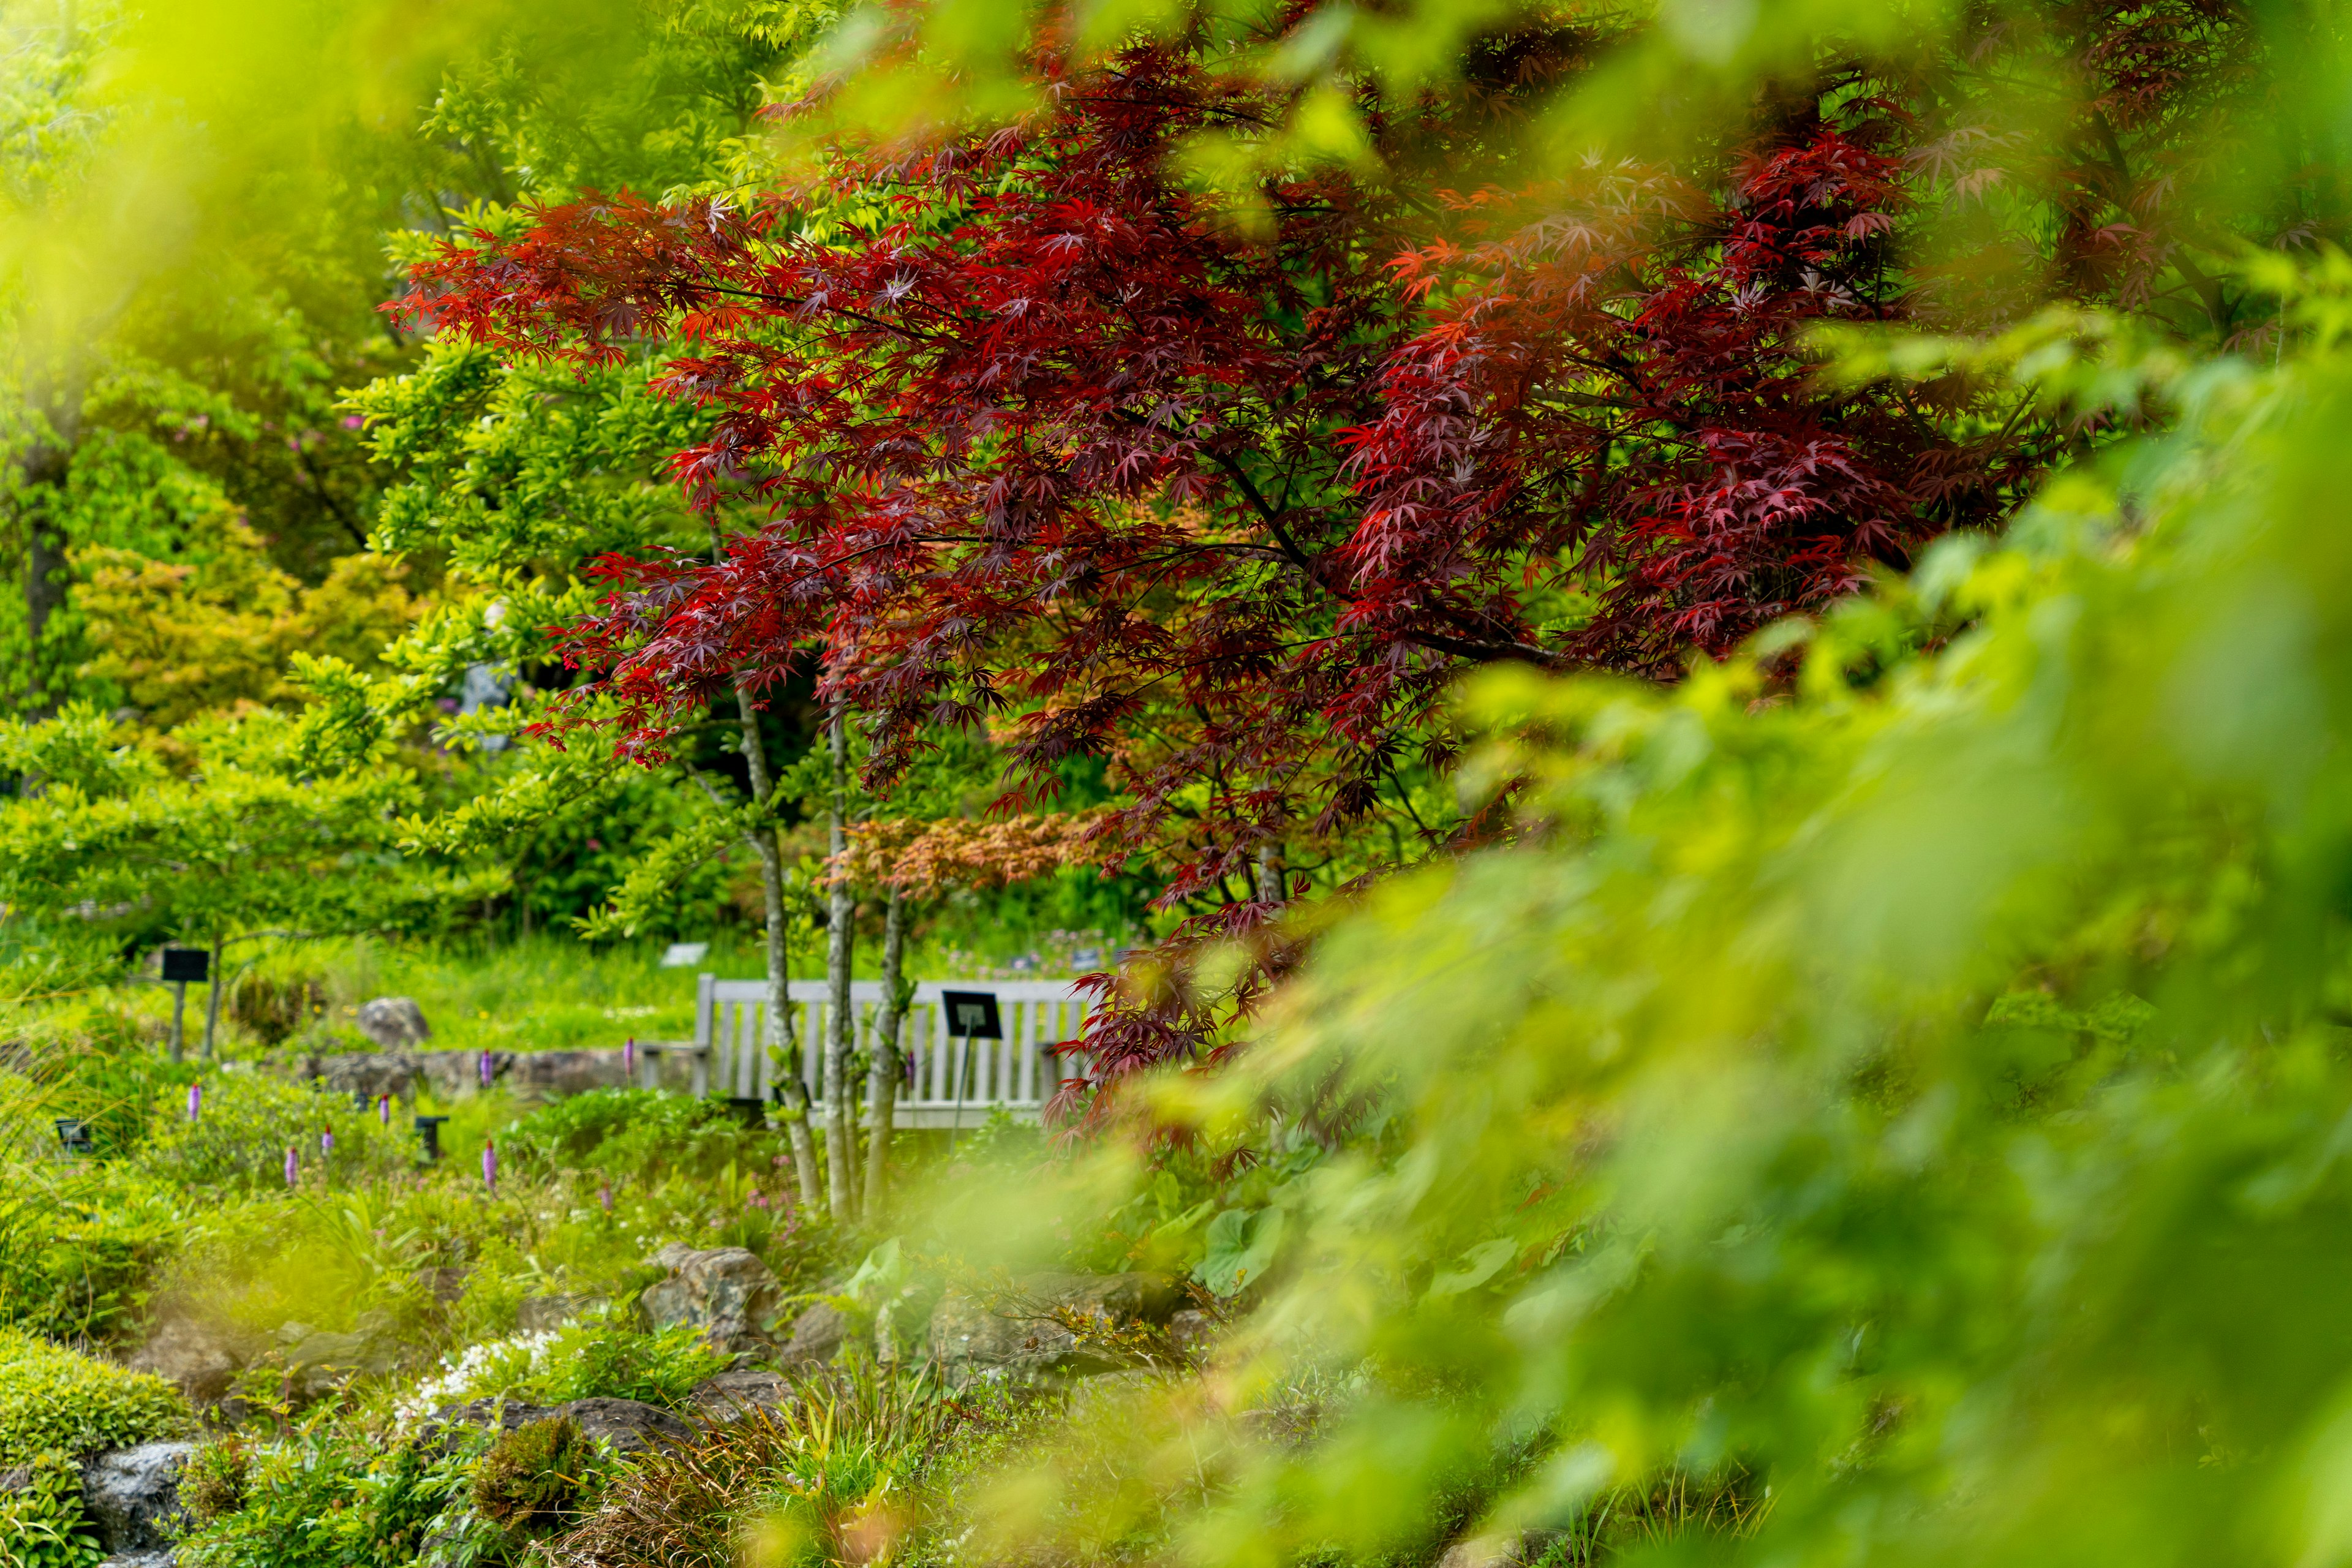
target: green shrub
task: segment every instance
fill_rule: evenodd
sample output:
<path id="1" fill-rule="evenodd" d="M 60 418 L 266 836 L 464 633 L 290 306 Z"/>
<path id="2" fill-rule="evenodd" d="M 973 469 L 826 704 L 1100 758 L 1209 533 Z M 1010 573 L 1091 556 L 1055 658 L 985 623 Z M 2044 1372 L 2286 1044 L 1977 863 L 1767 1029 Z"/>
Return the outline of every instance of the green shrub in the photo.
<path id="1" fill-rule="evenodd" d="M 79 1468 L 68 1455 L 53 1451 L 37 1457 L 29 1466 L 29 1480 L 24 1490 L 0 1493 L 0 1568 L 89 1568 L 105 1555 L 89 1526 L 80 1503 Z"/>
<path id="2" fill-rule="evenodd" d="M 138 1156 L 142 1168 L 189 1187 L 266 1191 L 283 1188 L 286 1151 L 296 1150 L 301 1181 L 337 1186 L 407 1169 L 415 1163 L 413 1135 L 404 1119 L 395 1117 L 392 1128 L 381 1125 L 373 1110 L 359 1108 L 348 1098 L 244 1071 L 213 1075 L 204 1080 L 204 1099 L 198 1119 L 187 1118 L 185 1089 L 173 1089 L 159 1101 L 148 1142 Z M 322 1153 L 321 1132 L 332 1132 L 333 1150 Z"/>
<path id="3" fill-rule="evenodd" d="M 476 1514 L 499 1525 L 511 1539 L 547 1535 L 571 1522 L 593 1501 L 605 1464 L 602 1447 L 567 1415 L 530 1422 L 499 1436 L 476 1467 L 470 1491 Z"/>
<path id="4" fill-rule="evenodd" d="M 4 1117 L 11 1125 L 5 1143 L 21 1156 L 58 1152 L 52 1119 L 68 1116 L 81 1120 L 100 1159 L 131 1155 L 142 1145 L 152 1126 L 154 1108 L 197 1074 L 194 1063 L 172 1063 L 131 1012 L 116 1005 L 82 1005 L 17 1022 L 9 1033 L 22 1065 Z"/>
<path id="5" fill-rule="evenodd" d="M 480 1447 L 479 1434 L 462 1433 L 447 1453 L 404 1444 L 389 1449 L 360 1433 L 316 1430 L 282 1443 L 252 1447 L 244 1452 L 242 1490 L 235 1509 L 203 1519 L 181 1539 L 176 1555 L 182 1568 L 409 1568 L 425 1558 L 422 1549 L 429 1536 L 441 1543 L 432 1561 L 446 1568 L 484 1561 L 466 1499 L 468 1477 Z M 207 1461 L 226 1468 L 236 1461 Z"/>
<path id="6" fill-rule="evenodd" d="M 77 1456 L 101 1449 L 131 1446 L 172 1435 L 187 1427 L 190 1414 L 179 1393 L 159 1377 L 126 1371 L 16 1331 L 0 1330 L 0 1469 L 27 1463 L 53 1451 Z"/>
<path id="7" fill-rule="evenodd" d="M 767 1163 L 779 1150 L 774 1136 L 743 1127 L 714 1101 L 638 1089 L 598 1089 L 541 1107 L 512 1123 L 500 1142 L 519 1170 L 584 1170 L 609 1178 L 648 1180 L 672 1173 L 709 1178 L 730 1166 Z"/>
<path id="8" fill-rule="evenodd" d="M 125 1162 L 44 1158 L 0 1164 L 0 1326 L 18 1328 L 54 1339 L 82 1342 L 119 1340 L 134 1328 L 142 1315 L 153 1270 L 180 1243 L 185 1223 L 177 1193 Z M 0 1099 L 6 1098 L 7 1085 L 0 1080 Z"/>
<path id="9" fill-rule="evenodd" d="M 902 1508 L 930 1466 L 966 1428 L 975 1413 L 967 1402 L 942 1397 L 927 1381 L 867 1369 L 825 1374 L 803 1386 L 801 1398 L 782 1411 L 757 1411 L 701 1442 L 651 1453 L 615 1477 L 597 1511 L 558 1543 L 562 1559 L 612 1568 L 730 1568 L 740 1560 L 780 1567 L 871 1561 L 884 1555 L 903 1522 Z"/>
<path id="10" fill-rule="evenodd" d="M 696 1385 L 730 1364 L 730 1356 L 706 1346 L 691 1325 L 677 1324 L 649 1334 L 636 1329 L 617 1312 L 602 1312 L 554 1330 L 517 1335 L 468 1347 L 458 1358 L 444 1360 L 443 1372 L 422 1385 L 403 1408 L 419 1415 L 446 1404 L 493 1397 L 551 1405 L 591 1397 L 623 1397 L 668 1408 L 679 1407 Z"/>
<path id="11" fill-rule="evenodd" d="M 200 1447 L 190 1458 L 181 1476 L 178 1490 L 179 1500 L 194 1521 L 201 1524 L 237 1512 L 246 1505 L 250 1474 L 250 1455 L 245 1444 L 233 1435 Z"/>
<path id="12" fill-rule="evenodd" d="M 81 1510 L 77 1458 L 92 1451 L 134 1445 L 184 1430 L 189 1415 L 177 1392 L 154 1376 L 127 1372 L 14 1331 L 0 1330 L 0 1469 L 28 1468 L 32 1476 L 28 1490 L 0 1497 L 0 1568 L 81 1568 L 102 1558 Z"/>

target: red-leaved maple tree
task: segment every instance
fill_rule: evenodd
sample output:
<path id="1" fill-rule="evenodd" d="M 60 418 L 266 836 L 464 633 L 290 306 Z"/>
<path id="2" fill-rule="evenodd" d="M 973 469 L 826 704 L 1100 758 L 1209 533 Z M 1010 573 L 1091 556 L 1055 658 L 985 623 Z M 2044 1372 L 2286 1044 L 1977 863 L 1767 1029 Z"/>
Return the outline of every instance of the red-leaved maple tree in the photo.
<path id="1" fill-rule="evenodd" d="M 1404 813 L 1426 839 L 1446 830 L 1414 815 L 1407 775 L 1445 768 L 1454 742 L 1435 701 L 1465 668 L 1505 659 L 1670 677 L 1692 653 L 1720 654 L 1769 619 L 1818 606 L 1949 527 L 1996 522 L 2050 451 L 2054 433 L 1975 405 L 1969 386 L 1825 388 L 1805 337 L 1820 322 L 1905 321 L 1927 297 L 1950 320 L 1958 263 L 1927 293 L 1895 248 L 1920 186 L 1965 179 L 2000 139 L 1951 118 L 1928 127 L 1858 72 L 1763 112 L 1704 168 L 1595 164 L 1532 187 L 1450 190 L 1326 169 L 1271 180 L 1244 214 L 1172 174 L 1171 151 L 1195 132 L 1270 120 L 1279 104 L 1168 46 L 1053 69 L 1046 111 L 1014 127 L 835 158 L 827 187 L 777 192 L 749 207 L 597 196 L 541 211 L 519 236 L 471 235 L 417 268 L 406 316 L 519 354 L 603 363 L 662 336 L 688 342 L 662 385 L 708 414 L 707 437 L 676 456 L 676 477 L 698 505 L 750 519 L 723 556 L 604 562 L 615 593 L 570 644 L 629 714 L 625 745 L 658 752 L 668 724 L 730 682 L 772 687 L 795 659 L 822 661 L 821 692 L 870 724 L 877 774 L 901 765 L 934 726 L 987 721 L 1013 737 L 1016 806 L 1035 804 L 1070 755 L 1108 755 L 1127 796 L 1093 831 L 1165 872 L 1168 899 L 1233 931 L 1260 924 L 1368 816 Z M 1200 1037 L 1202 1016 L 1182 998 L 1109 1012 L 1087 1041 L 1101 1072 L 1160 1058 Z"/>

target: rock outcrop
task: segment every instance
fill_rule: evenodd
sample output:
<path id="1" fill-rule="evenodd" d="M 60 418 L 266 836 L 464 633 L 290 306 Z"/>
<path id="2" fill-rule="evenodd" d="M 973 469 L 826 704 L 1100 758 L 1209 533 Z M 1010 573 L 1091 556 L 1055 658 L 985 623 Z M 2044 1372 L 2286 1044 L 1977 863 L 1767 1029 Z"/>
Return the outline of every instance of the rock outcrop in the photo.
<path id="1" fill-rule="evenodd" d="M 260 1347 L 226 1330 L 184 1315 L 163 1318 L 143 1346 L 128 1360 L 130 1370 L 153 1373 L 177 1385 L 192 1403 L 207 1404 L 225 1397 L 236 1375 Z"/>
<path id="2" fill-rule="evenodd" d="M 479 1068 L 481 1053 L 476 1051 L 450 1050 L 422 1053 L 416 1059 L 420 1078 L 439 1100 L 446 1100 L 478 1092 L 480 1086 Z M 517 1058 L 512 1052 L 491 1052 L 492 1082 L 504 1078 L 512 1068 Z"/>
<path id="3" fill-rule="evenodd" d="M 674 1243 L 658 1252 L 652 1261 L 668 1270 L 668 1277 L 644 1290 L 639 1310 L 648 1328 L 656 1330 L 680 1323 L 692 1325 L 711 1348 L 737 1354 L 758 1352 L 771 1345 L 782 1297 L 780 1284 L 765 1264 L 747 1249 L 733 1247 L 699 1251 Z"/>
<path id="4" fill-rule="evenodd" d="M 677 1415 L 654 1405 L 625 1398 L 597 1397 L 569 1402 L 551 1408 L 548 1415 L 572 1417 L 587 1436 L 603 1441 L 621 1455 L 635 1455 L 661 1443 L 690 1440 L 695 1430 Z"/>
<path id="5" fill-rule="evenodd" d="M 506 1087 L 526 1100 L 542 1100 L 566 1097 L 599 1088 L 625 1087 L 623 1058 L 620 1050 L 548 1050 L 515 1054 L 505 1077 Z"/>
<path id="6" fill-rule="evenodd" d="M 523 1299 L 517 1306 L 518 1328 L 526 1332 L 546 1331 L 574 1321 L 606 1305 L 603 1298 L 582 1294 L 553 1293 Z"/>
<path id="7" fill-rule="evenodd" d="M 748 1369 L 721 1373 L 698 1385 L 688 1397 L 694 1418 L 709 1426 L 741 1418 L 759 1411 L 780 1411 L 790 1407 L 797 1398 L 791 1382 L 778 1373 Z"/>
<path id="8" fill-rule="evenodd" d="M 103 1547 L 110 1552 L 138 1552 L 169 1547 L 173 1537 L 168 1532 L 175 1521 L 184 1517 L 178 1501 L 178 1482 L 194 1445 L 184 1441 L 166 1441 L 101 1452 L 88 1458 L 82 1465 L 83 1506 Z"/>
<path id="9" fill-rule="evenodd" d="M 364 1094 L 372 1098 L 388 1094 L 402 1100 L 412 1099 L 422 1070 L 417 1057 L 399 1051 L 313 1055 L 303 1058 L 299 1067 L 300 1077 L 319 1082 L 325 1089 L 340 1097 Z"/>
<path id="10" fill-rule="evenodd" d="M 411 997 L 399 996 L 373 998 L 359 1006 L 356 1020 L 358 1029 L 373 1042 L 387 1050 L 421 1046 L 432 1033 L 419 1005 Z"/>
<path id="11" fill-rule="evenodd" d="M 1106 1342 L 1122 1328 L 1167 1322 L 1180 1298 L 1174 1282 L 1162 1276 L 1146 1274 L 1087 1275 L 1034 1274 L 1015 1280 L 1011 1290 L 986 1297 L 952 1289 L 942 1300 L 929 1324 L 931 1354 L 949 1367 L 971 1372 L 995 1369 L 1023 1376 L 1051 1373 L 1082 1373 L 1115 1370 L 1130 1363 Z"/>
<path id="12" fill-rule="evenodd" d="M 483 1399 L 442 1407 L 434 1413 L 426 1431 L 466 1426 L 492 1426 L 505 1432 L 543 1419 L 570 1416 L 586 1435 L 604 1442 L 619 1454 L 635 1455 L 664 1442 L 691 1440 L 695 1429 L 676 1415 L 654 1405 L 623 1398 L 595 1397 L 546 1406 L 511 1400 Z"/>
<path id="13" fill-rule="evenodd" d="M 824 1363 L 833 1361 L 850 1334 L 850 1324 L 843 1313 L 828 1303 L 819 1302 L 805 1309 L 793 1321 L 781 1352 L 782 1360 L 793 1363 Z"/>

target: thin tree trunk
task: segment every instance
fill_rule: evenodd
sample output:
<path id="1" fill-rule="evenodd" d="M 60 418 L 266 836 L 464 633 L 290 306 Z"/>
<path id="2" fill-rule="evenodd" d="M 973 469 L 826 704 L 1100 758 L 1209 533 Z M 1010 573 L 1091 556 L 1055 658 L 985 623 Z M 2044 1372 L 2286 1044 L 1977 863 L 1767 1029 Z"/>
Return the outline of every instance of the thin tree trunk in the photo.
<path id="1" fill-rule="evenodd" d="M 831 783 L 827 839 L 834 876 L 829 889 L 827 952 L 829 1030 L 824 1053 L 823 1084 L 831 1214 L 838 1223 L 856 1219 L 856 1168 L 850 1106 L 849 1064 L 855 1039 L 851 992 L 855 899 L 846 873 L 847 797 L 845 715 L 837 709 L 831 726 Z"/>
<path id="2" fill-rule="evenodd" d="M 214 1059 L 215 1055 L 215 1038 L 225 983 L 223 969 L 224 932 L 217 926 L 213 935 L 208 969 L 208 991 L 205 1024 L 201 1054 L 205 1060 Z"/>
<path id="3" fill-rule="evenodd" d="M 881 967 L 883 996 L 870 1063 L 866 1100 L 868 1127 L 863 1208 L 869 1220 L 878 1217 L 884 1206 L 896 1094 L 902 1070 L 898 1044 L 908 1001 L 902 979 L 905 929 L 904 900 L 901 890 L 894 886 L 888 893 Z"/>
<path id="4" fill-rule="evenodd" d="M 814 1214 L 823 1198 L 813 1138 L 810 1130 L 810 1098 L 804 1082 L 796 1075 L 786 1080 L 783 1118 L 793 1161 L 796 1184 L 803 1210 Z"/>
<path id="5" fill-rule="evenodd" d="M 780 843 L 774 832 L 762 826 L 747 834 L 746 839 L 761 860 L 766 921 L 766 974 L 768 988 L 764 1044 L 774 1073 L 772 1083 L 800 1075 L 789 989 L 790 973 L 788 916 L 785 896 L 785 877 Z M 771 805 L 774 786 L 761 744 L 757 710 L 749 693 L 739 687 L 736 695 L 741 727 L 740 746 L 754 796 L 763 809 Z"/>
<path id="6" fill-rule="evenodd" d="M 781 843 L 773 830 L 761 826 L 745 836 L 761 862 L 766 923 L 766 973 L 768 994 L 763 1043 L 772 1068 L 772 1084 L 801 1077 L 789 992 L 790 972 L 788 913 L 785 897 L 785 879 Z M 739 742 L 752 797 L 762 810 L 772 809 L 776 785 L 765 755 L 757 708 L 749 690 L 740 684 L 734 689 L 740 727 Z M 714 565 L 725 563 L 725 540 L 715 521 L 710 527 L 710 551 Z M 803 1177 L 803 1203 L 814 1204 L 815 1194 Z"/>

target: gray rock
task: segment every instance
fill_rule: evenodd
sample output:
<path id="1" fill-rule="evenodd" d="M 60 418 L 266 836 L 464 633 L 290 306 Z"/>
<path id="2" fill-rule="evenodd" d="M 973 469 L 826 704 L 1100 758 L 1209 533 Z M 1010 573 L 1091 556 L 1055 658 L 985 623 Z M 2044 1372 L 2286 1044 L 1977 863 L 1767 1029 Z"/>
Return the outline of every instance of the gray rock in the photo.
<path id="1" fill-rule="evenodd" d="M 396 1346 L 389 1340 L 364 1332 L 341 1333 L 316 1330 L 299 1322 L 289 1322 L 276 1332 L 287 1377 L 287 1394 L 300 1403 L 323 1397 L 360 1375 L 380 1376 L 394 1371 L 398 1363 Z"/>
<path id="2" fill-rule="evenodd" d="M 1207 1311 L 1198 1309 L 1181 1309 L 1171 1315 L 1165 1327 L 1171 1348 L 1184 1360 L 1196 1363 L 1205 1360 L 1213 1348 L 1219 1326 Z"/>
<path id="3" fill-rule="evenodd" d="M 547 1331 L 576 1321 L 606 1305 L 603 1298 L 583 1294 L 551 1293 L 547 1295 L 524 1298 L 518 1305 L 518 1326 L 523 1332 Z"/>
<path id="4" fill-rule="evenodd" d="M 663 1441 L 687 1441 L 694 1437 L 694 1429 L 675 1415 L 653 1405 L 627 1399 L 599 1397 L 545 1406 L 512 1400 L 481 1399 L 438 1408 L 426 1424 L 427 1435 L 461 1426 L 493 1427 L 503 1433 L 540 1420 L 567 1415 L 576 1421 L 586 1435 L 602 1440 L 621 1455 L 637 1455 Z"/>
<path id="5" fill-rule="evenodd" d="M 168 1317 L 159 1323 L 144 1345 L 131 1357 L 128 1364 L 132 1371 L 151 1373 L 176 1384 L 192 1402 L 207 1403 L 225 1397 L 236 1373 L 250 1358 L 234 1334 L 187 1317 Z"/>
<path id="6" fill-rule="evenodd" d="M 24 1492 L 31 1489 L 32 1473 L 29 1467 L 18 1467 L 0 1471 L 0 1496 Z"/>
<path id="7" fill-rule="evenodd" d="M 175 1549 L 167 1547 L 151 1550 L 124 1552 L 110 1556 L 98 1564 L 98 1568 L 173 1568 L 177 1561 Z"/>
<path id="8" fill-rule="evenodd" d="M 172 1523 L 185 1517 L 178 1503 L 177 1483 L 194 1445 L 184 1441 L 167 1441 L 102 1452 L 89 1458 L 82 1466 L 83 1507 L 106 1551 L 116 1552 L 169 1547 L 173 1538 L 167 1531 Z"/>
<path id="9" fill-rule="evenodd" d="M 415 1058 L 422 1079 L 443 1101 L 479 1092 L 479 1051 L 451 1050 L 425 1052 Z M 510 1073 L 518 1058 L 513 1052 L 492 1052 L 491 1057 L 493 1083 Z"/>
<path id="10" fill-rule="evenodd" d="M 668 1277 L 646 1289 L 640 1297 L 640 1310 L 650 1330 L 683 1323 L 692 1325 L 710 1347 L 735 1354 L 759 1351 L 770 1345 L 782 1292 L 778 1281 L 763 1262 L 747 1249 L 734 1247 L 698 1251 L 673 1243 L 652 1260 L 670 1272 Z"/>
<path id="11" fill-rule="evenodd" d="M 1024 1375 L 1050 1373 L 1086 1373 L 1119 1369 L 1130 1363 L 1104 1345 L 1082 1339 L 1063 1319 L 1090 1320 L 1106 1330 L 1167 1321 L 1179 1299 L 1175 1282 L 1162 1276 L 1143 1274 L 1104 1275 L 1034 1274 L 1017 1279 L 1010 1291 L 986 1298 L 951 1289 L 941 1301 L 930 1322 L 930 1351 L 939 1361 L 967 1371 L 997 1368 Z"/>
<path id="12" fill-rule="evenodd" d="M 301 1077 L 318 1081 L 324 1089 L 339 1097 L 364 1093 L 373 1098 L 387 1094 L 404 1100 L 413 1099 L 421 1068 L 417 1057 L 403 1052 L 372 1052 L 305 1056 L 299 1069 Z"/>
<path id="13" fill-rule="evenodd" d="M 586 1435 L 604 1441 L 616 1453 L 630 1457 L 667 1442 L 691 1441 L 695 1430 L 676 1415 L 654 1405 L 623 1398 L 598 1397 L 574 1401 L 555 1406 L 547 1414 L 573 1418 Z"/>
<path id="14" fill-rule="evenodd" d="M 774 1372 L 746 1369 L 721 1373 L 698 1385 L 688 1396 L 693 1416 L 708 1426 L 741 1418 L 757 1411 L 781 1411 L 790 1408 L 798 1398 L 789 1379 Z"/>
<path id="15" fill-rule="evenodd" d="M 849 1335 L 849 1321 L 835 1308 L 821 1301 L 805 1309 L 793 1321 L 790 1336 L 780 1353 L 784 1361 L 798 1363 L 831 1363 Z"/>
<path id="16" fill-rule="evenodd" d="M 421 1008 L 412 997 L 379 997 L 362 1004 L 357 1014 L 357 1028 L 372 1041 L 387 1050 L 420 1046 L 432 1035 Z"/>
<path id="17" fill-rule="evenodd" d="M 507 1086 L 527 1100 L 544 1100 L 571 1096 L 596 1088 L 625 1086 L 620 1050 L 555 1050 L 516 1054 L 506 1078 Z"/>

